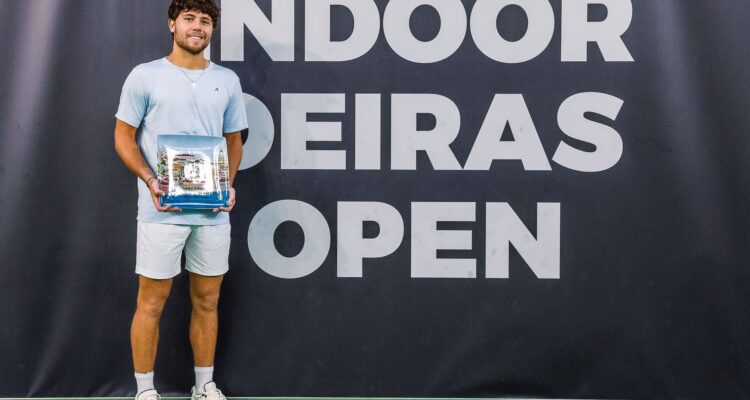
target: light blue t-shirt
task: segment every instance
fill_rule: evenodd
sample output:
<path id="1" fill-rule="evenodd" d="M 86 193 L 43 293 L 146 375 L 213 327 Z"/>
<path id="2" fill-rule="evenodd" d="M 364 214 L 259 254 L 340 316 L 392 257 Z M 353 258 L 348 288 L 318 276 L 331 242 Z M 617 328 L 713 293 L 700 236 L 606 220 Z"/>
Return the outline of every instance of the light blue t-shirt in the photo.
<path id="1" fill-rule="evenodd" d="M 162 134 L 184 134 L 217 136 L 242 130 L 248 127 L 239 77 L 232 71 L 213 63 L 205 70 L 189 70 L 178 67 L 164 58 L 139 65 L 132 70 L 124 83 L 116 118 L 137 128 L 137 141 L 147 163 L 153 171 L 157 171 L 157 135 Z M 210 225 L 225 224 L 229 222 L 228 214 L 224 212 L 215 213 L 210 210 L 185 210 L 181 212 L 159 212 L 155 208 L 147 186 L 139 178 L 138 221 L 188 225 Z"/>

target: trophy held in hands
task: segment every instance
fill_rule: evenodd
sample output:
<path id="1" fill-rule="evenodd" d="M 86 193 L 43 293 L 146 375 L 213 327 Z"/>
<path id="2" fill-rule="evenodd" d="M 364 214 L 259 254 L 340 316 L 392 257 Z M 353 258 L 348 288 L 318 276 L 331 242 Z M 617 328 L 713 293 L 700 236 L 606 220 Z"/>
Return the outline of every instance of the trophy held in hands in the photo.
<path id="1" fill-rule="evenodd" d="M 162 206 L 170 205 L 183 209 L 212 209 L 220 207 L 226 207 L 229 199 L 229 172 L 226 154 L 227 154 L 226 140 L 222 137 L 191 135 L 159 135 L 157 139 L 157 172 L 160 189 L 166 194 L 159 199 Z"/>

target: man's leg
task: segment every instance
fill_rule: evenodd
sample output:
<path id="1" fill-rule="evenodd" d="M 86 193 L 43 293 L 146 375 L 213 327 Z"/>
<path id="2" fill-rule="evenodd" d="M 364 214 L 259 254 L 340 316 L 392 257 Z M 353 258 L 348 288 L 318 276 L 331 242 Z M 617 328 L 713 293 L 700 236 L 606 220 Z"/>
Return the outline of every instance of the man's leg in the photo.
<path id="1" fill-rule="evenodd" d="M 194 363 L 196 367 L 210 367 L 214 365 L 214 359 L 218 329 L 218 304 L 220 288 L 224 276 L 203 276 L 190 272 L 190 293 L 192 305 L 192 311 L 190 325 L 190 341 L 193 349 Z"/>
<path id="2" fill-rule="evenodd" d="M 192 310 L 190 328 L 190 339 L 193 351 L 196 382 L 193 398 L 200 398 L 205 393 L 208 398 L 224 398 L 213 382 L 213 369 L 218 329 L 218 305 L 220 289 L 224 274 L 228 271 L 228 262 L 231 228 L 229 224 L 214 225 L 193 227 L 185 246 L 186 264 L 186 269 L 190 274 L 190 292 L 192 304 Z"/>
<path id="3" fill-rule="evenodd" d="M 186 240 L 190 233 L 190 228 L 185 226 L 151 223 L 139 221 L 137 227 L 137 233 L 136 272 L 139 276 L 139 290 L 137 300 L 137 307 L 131 327 L 131 342 L 135 372 L 140 394 L 143 385 L 143 381 L 149 378 L 143 373 L 151 373 L 154 369 L 159 333 L 159 322 L 161 314 L 171 289 L 173 277 L 179 274 L 181 266 L 181 254 Z"/>
<path id="4" fill-rule="evenodd" d="M 218 329 L 218 308 L 219 291 L 223 276 L 203 276 L 190 272 L 190 290 L 192 305 L 192 310 L 190 328 L 190 339 L 194 355 L 195 387 L 194 393 L 203 393 L 209 390 L 211 385 L 215 389 L 213 382 L 213 368 Z M 211 397 L 222 398 L 219 391 L 219 396 Z"/>
<path id="5" fill-rule="evenodd" d="M 131 343 L 135 372 L 143 374 L 154 371 L 155 360 L 159 335 L 159 321 L 165 304 L 170 292 L 173 280 L 169 279 L 156 280 L 140 275 L 139 280 L 139 290 L 137 300 L 137 308 L 131 326 Z"/>

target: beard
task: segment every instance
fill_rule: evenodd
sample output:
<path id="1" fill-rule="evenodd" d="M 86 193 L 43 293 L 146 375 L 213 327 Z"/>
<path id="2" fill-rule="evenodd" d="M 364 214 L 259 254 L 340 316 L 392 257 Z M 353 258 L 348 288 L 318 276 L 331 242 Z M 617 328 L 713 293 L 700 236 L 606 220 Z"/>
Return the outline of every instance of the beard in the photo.
<path id="1" fill-rule="evenodd" d="M 197 45 L 191 45 L 190 43 L 189 34 L 185 33 L 186 34 L 175 35 L 175 42 L 179 47 L 193 55 L 197 55 L 201 53 L 210 43 L 210 36 L 203 34 L 204 38 L 201 44 Z"/>

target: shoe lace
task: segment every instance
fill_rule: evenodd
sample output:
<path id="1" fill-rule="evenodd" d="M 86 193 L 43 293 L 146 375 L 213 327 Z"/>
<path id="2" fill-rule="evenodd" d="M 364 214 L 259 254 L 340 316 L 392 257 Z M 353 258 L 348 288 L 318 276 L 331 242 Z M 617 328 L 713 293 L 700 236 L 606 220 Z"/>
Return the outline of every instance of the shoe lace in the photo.
<path id="1" fill-rule="evenodd" d="M 203 394 L 203 395 L 206 400 L 226 400 L 226 398 L 218 388 L 213 389 L 207 391 L 207 392 Z"/>

